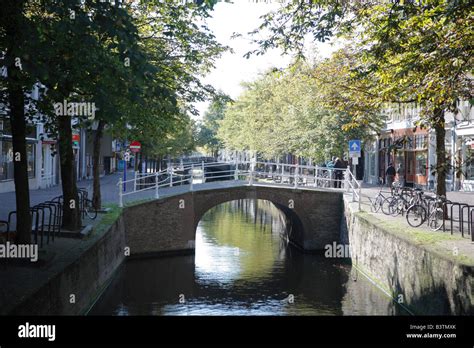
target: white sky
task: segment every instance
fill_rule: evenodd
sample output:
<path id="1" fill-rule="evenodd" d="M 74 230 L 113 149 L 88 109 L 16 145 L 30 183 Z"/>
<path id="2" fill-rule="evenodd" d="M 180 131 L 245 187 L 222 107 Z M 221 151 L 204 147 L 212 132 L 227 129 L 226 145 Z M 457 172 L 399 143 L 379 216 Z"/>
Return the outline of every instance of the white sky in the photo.
<path id="1" fill-rule="evenodd" d="M 271 67 L 283 68 L 291 62 L 291 56 L 282 56 L 280 50 L 272 50 L 261 56 L 253 56 L 247 59 L 242 56 L 249 51 L 256 48 L 246 34 L 258 27 L 261 22 L 259 17 L 272 10 L 278 9 L 281 5 L 276 2 L 255 2 L 255 0 L 234 0 L 234 3 L 218 2 L 211 13 L 212 17 L 207 20 L 208 27 L 214 34 L 218 42 L 233 48 L 234 52 L 226 52 L 216 62 L 215 69 L 203 79 L 204 83 L 213 85 L 216 90 L 221 90 L 235 99 L 242 91 L 241 82 L 255 80 L 259 73 L 266 71 Z M 328 44 L 317 44 L 319 56 L 327 56 L 332 49 Z M 210 103 L 196 103 L 196 107 L 202 116 Z M 233 32 L 243 34 L 242 38 L 231 39 Z"/>

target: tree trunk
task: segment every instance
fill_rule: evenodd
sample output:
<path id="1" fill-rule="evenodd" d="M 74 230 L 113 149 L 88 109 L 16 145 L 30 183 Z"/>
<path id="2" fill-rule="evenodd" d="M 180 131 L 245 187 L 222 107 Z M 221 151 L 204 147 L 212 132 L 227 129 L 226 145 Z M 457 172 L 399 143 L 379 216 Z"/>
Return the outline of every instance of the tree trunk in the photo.
<path id="1" fill-rule="evenodd" d="M 13 152 L 14 174 L 14 179 L 16 203 L 16 219 L 17 223 L 16 230 L 16 243 L 21 244 L 27 244 L 31 243 L 31 226 L 30 203 L 28 174 L 26 142 L 26 124 L 24 112 L 24 97 L 22 89 L 14 82 L 9 85 L 10 120 L 11 124 Z"/>
<path id="2" fill-rule="evenodd" d="M 5 34 L 8 41 L 8 46 L 6 51 L 7 73 L 7 87 L 8 99 L 10 110 L 10 121 L 11 125 L 14 169 L 14 179 L 16 203 L 16 243 L 21 244 L 27 244 L 31 243 L 31 222 L 29 189 L 26 144 L 26 123 L 24 109 L 25 104 L 23 90 L 24 84 L 21 67 L 15 66 L 16 59 L 21 56 L 19 51 L 24 41 L 24 19 L 23 10 L 25 1 L 9 1 L 2 5 L 3 13 L 0 18 L 5 24 Z"/>
<path id="3" fill-rule="evenodd" d="M 434 128 L 436 136 L 436 173 L 437 179 L 436 194 L 446 196 L 446 175 L 449 169 L 447 165 L 446 159 L 445 138 L 445 124 L 444 111 L 441 109 L 436 109 L 434 112 Z"/>
<path id="4" fill-rule="evenodd" d="M 66 229 L 74 231 L 79 229 L 82 225 L 79 199 L 76 184 L 76 177 L 74 157 L 72 146 L 72 137 L 71 118 L 67 116 L 58 116 L 58 120 L 59 140 L 58 138 L 61 169 L 61 174 L 63 197 L 64 201 L 63 208 L 63 218 L 62 227 Z"/>
<path id="5" fill-rule="evenodd" d="M 101 210 L 101 202 L 100 179 L 100 155 L 101 141 L 103 133 L 103 129 L 105 125 L 104 122 L 100 120 L 96 131 L 94 135 L 93 144 L 93 196 L 92 201 L 94 209 Z"/>

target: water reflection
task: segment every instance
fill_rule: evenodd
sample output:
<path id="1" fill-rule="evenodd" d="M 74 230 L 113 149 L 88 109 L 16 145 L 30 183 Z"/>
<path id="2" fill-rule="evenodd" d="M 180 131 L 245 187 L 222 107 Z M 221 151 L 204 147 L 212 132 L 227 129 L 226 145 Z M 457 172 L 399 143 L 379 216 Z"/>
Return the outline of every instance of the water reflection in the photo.
<path id="1" fill-rule="evenodd" d="M 308 315 L 399 314 L 400 310 L 391 300 L 361 276 L 355 281 L 350 277 L 351 268 L 348 263 L 315 255 L 305 255 L 287 245 L 281 235 L 285 230 L 285 216 L 269 201 L 253 200 L 240 200 L 219 205 L 206 213 L 199 225 L 196 234 L 196 256 L 181 256 L 129 261 L 121 267 L 113 281 L 89 314 L 136 315 Z"/>

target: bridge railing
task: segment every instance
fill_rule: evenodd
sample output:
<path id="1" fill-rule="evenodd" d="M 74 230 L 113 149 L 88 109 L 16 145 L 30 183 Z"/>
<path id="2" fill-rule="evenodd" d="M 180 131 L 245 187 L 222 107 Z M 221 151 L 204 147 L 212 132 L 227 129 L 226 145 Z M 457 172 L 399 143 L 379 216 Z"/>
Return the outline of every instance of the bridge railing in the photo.
<path id="1" fill-rule="evenodd" d="M 119 189 L 119 205 L 123 207 L 123 197 L 147 191 L 154 190 L 154 197 L 159 199 L 160 189 L 187 184 L 188 191 L 193 191 L 195 186 L 211 181 L 242 181 L 249 185 L 260 184 L 267 184 L 298 188 L 297 187 L 331 190 L 352 193 L 352 201 L 359 201 L 360 206 L 361 190 L 360 185 L 348 168 L 332 168 L 304 165 L 251 161 L 239 162 L 194 163 L 177 169 L 172 167 L 153 173 L 136 173 L 134 177 L 125 181 L 120 179 L 118 183 Z"/>

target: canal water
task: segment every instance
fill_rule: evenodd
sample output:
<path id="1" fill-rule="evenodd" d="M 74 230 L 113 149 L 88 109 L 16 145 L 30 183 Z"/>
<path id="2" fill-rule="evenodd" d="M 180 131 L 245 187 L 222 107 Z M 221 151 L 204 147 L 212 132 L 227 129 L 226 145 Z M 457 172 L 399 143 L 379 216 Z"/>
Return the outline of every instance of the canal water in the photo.
<path id="1" fill-rule="evenodd" d="M 406 313 L 389 297 L 355 270 L 346 259 L 327 258 L 322 255 L 303 254 L 287 243 L 285 237 L 285 220 L 283 215 L 271 202 L 260 200 L 239 200 L 215 206 L 204 215 L 197 228 L 195 255 L 165 257 L 129 260 L 121 266 L 111 283 L 90 311 L 88 315 L 402 315 Z"/>

